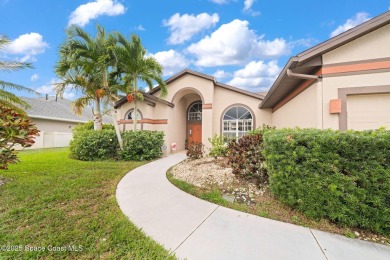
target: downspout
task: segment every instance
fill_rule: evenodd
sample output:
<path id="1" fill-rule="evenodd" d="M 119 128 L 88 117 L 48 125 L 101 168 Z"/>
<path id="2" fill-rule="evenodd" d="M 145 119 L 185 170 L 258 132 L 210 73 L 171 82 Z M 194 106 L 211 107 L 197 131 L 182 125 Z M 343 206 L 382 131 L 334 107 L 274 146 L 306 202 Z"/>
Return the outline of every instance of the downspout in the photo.
<path id="1" fill-rule="evenodd" d="M 317 88 L 317 98 L 318 106 L 320 106 L 320 108 L 318 112 L 317 111 L 317 116 L 321 115 L 319 116 L 321 117 L 317 119 L 317 127 L 321 129 L 323 129 L 323 93 L 322 76 L 320 75 L 313 75 L 307 74 L 293 73 L 291 69 L 287 69 L 287 75 L 288 77 L 292 77 L 309 80 L 316 80 L 318 84 L 317 83 L 317 87 L 320 89 L 318 90 Z"/>

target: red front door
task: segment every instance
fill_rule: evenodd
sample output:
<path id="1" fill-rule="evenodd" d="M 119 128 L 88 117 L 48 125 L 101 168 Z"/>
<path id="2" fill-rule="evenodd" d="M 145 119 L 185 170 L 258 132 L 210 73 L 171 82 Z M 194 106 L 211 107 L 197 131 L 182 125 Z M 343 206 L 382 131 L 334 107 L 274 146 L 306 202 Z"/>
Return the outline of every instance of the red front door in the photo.
<path id="1" fill-rule="evenodd" d="M 188 127 L 187 131 L 188 139 L 188 143 L 194 142 L 198 142 L 201 143 L 202 141 L 202 126 L 201 122 L 195 122 L 197 123 L 189 122 L 188 123 Z"/>

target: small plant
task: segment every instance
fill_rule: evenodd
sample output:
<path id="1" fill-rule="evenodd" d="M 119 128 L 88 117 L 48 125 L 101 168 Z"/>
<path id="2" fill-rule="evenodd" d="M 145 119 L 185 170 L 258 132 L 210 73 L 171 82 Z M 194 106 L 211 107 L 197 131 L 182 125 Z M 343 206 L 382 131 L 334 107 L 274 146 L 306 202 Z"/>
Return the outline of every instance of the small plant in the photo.
<path id="1" fill-rule="evenodd" d="M 1 106 L 0 107 L 0 169 L 8 169 L 8 164 L 13 164 L 19 161 L 14 148 L 16 145 L 20 145 L 23 148 L 27 147 L 31 147 L 34 143 L 34 138 L 39 135 L 39 131 L 36 127 L 27 116 L 19 113 L 11 109 Z"/>
<path id="2" fill-rule="evenodd" d="M 154 131 L 143 130 L 139 131 L 127 131 L 122 133 L 123 141 L 123 151 L 119 152 L 121 159 L 126 160 L 134 160 L 138 161 L 147 160 L 152 160 L 158 158 L 162 156 L 162 152 L 161 148 L 164 143 L 164 132 L 160 131 Z"/>
<path id="3" fill-rule="evenodd" d="M 223 135 L 214 135 L 213 138 L 208 138 L 208 141 L 212 144 L 212 148 L 210 148 L 210 152 L 209 155 L 216 158 L 219 157 L 225 157 L 227 154 L 227 142 L 228 138 Z"/>
<path id="4" fill-rule="evenodd" d="M 191 159 L 198 159 L 203 157 L 204 153 L 204 146 L 202 143 L 198 142 L 190 142 L 189 144 L 188 142 L 187 156 Z"/>
<path id="5" fill-rule="evenodd" d="M 262 135 L 258 134 L 244 136 L 237 140 L 233 140 L 229 142 L 228 149 L 228 162 L 231 166 L 233 170 L 233 174 L 244 177 L 255 178 L 261 183 L 268 183 L 268 176 L 263 157 L 262 152 L 262 142 L 263 140 Z"/>

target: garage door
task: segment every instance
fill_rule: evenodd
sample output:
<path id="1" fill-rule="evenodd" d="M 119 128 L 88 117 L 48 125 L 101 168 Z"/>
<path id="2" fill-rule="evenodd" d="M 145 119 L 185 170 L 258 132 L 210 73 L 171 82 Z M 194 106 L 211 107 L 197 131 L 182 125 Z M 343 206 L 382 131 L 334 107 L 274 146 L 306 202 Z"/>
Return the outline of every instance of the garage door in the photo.
<path id="1" fill-rule="evenodd" d="M 372 94 L 368 95 L 355 95 L 347 96 L 347 107 L 348 129 L 360 130 L 375 129 L 383 126 L 390 130 L 390 94 Z"/>

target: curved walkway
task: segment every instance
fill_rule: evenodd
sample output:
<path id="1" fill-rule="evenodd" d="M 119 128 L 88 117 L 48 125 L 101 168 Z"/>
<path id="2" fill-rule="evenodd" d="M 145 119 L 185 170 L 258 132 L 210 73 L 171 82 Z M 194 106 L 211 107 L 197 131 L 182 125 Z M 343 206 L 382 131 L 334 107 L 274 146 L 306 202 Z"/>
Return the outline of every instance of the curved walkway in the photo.
<path id="1" fill-rule="evenodd" d="M 333 259 L 390 259 L 390 247 L 363 241 L 350 239 L 345 237 L 268 219 L 225 208 L 199 199 L 180 190 L 171 184 L 166 177 L 166 171 L 172 166 L 187 158 L 184 153 L 178 153 L 142 166 L 128 173 L 118 184 L 116 195 L 119 206 L 127 217 L 147 234 L 173 252 L 180 258 L 195 259 Z"/>

